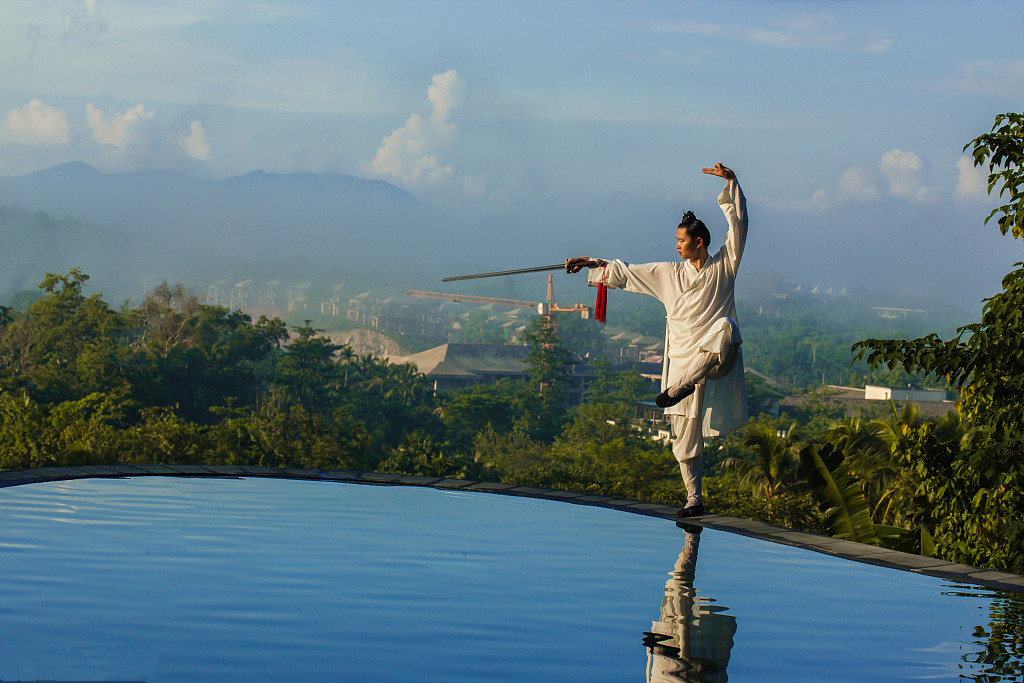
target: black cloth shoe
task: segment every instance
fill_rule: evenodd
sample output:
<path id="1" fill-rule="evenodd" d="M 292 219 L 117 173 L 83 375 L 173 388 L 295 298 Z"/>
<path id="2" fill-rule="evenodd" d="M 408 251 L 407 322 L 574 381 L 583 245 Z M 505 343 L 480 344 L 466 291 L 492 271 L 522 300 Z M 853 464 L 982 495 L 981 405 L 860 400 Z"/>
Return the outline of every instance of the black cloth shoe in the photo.
<path id="1" fill-rule="evenodd" d="M 702 503 L 697 504 L 692 506 L 689 506 L 679 509 L 676 514 L 677 519 L 693 517 L 705 514 L 705 509 Z"/>
<path id="2" fill-rule="evenodd" d="M 694 392 L 696 386 L 688 386 L 683 388 L 681 392 L 676 396 L 670 396 L 669 390 L 664 391 L 656 397 L 655 402 L 658 407 L 667 408 L 677 404 Z"/>

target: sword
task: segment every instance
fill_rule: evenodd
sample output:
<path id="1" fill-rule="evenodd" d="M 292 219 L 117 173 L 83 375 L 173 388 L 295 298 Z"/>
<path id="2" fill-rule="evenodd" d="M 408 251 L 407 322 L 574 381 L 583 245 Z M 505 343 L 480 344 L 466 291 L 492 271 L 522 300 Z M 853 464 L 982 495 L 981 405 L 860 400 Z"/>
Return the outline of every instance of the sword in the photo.
<path id="1" fill-rule="evenodd" d="M 555 270 L 565 270 L 565 262 L 546 266 L 492 272 L 457 276 L 442 278 L 441 282 L 446 282 L 463 280 L 484 278 L 527 273 Z"/>

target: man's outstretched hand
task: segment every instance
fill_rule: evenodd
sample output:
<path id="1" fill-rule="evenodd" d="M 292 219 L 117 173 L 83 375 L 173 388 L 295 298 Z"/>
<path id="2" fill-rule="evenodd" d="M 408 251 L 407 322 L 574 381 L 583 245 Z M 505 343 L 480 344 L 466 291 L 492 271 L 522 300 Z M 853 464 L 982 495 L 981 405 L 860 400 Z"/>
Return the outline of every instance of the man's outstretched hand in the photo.
<path id="1" fill-rule="evenodd" d="M 574 274 L 586 267 L 601 265 L 602 261 L 584 257 L 578 257 L 566 259 L 565 266 L 567 273 Z"/>
<path id="2" fill-rule="evenodd" d="M 712 168 L 703 168 L 702 172 L 706 174 L 715 175 L 726 179 L 727 180 L 732 180 L 736 177 L 734 172 L 719 162 Z"/>

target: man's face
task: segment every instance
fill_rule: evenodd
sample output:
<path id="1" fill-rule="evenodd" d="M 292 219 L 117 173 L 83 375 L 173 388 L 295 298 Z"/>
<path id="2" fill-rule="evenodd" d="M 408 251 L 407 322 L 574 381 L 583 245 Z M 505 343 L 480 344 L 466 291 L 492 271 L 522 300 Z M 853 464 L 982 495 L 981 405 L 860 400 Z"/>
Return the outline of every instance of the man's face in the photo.
<path id="1" fill-rule="evenodd" d="M 676 234 L 676 248 L 679 255 L 683 260 L 691 260 L 700 257 L 700 248 L 702 245 L 702 240 L 698 237 L 690 237 L 684 228 L 678 228 Z"/>

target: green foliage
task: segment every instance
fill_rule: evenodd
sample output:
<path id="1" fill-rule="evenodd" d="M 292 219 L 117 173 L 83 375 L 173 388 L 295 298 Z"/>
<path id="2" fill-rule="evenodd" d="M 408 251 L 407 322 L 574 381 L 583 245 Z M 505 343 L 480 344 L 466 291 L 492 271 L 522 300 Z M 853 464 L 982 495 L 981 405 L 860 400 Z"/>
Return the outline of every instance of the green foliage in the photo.
<path id="1" fill-rule="evenodd" d="M 768 375 L 776 385 L 795 388 L 832 384 L 850 386 L 862 386 L 867 383 L 888 386 L 904 386 L 911 384 L 945 386 L 944 380 L 908 374 L 901 369 L 889 370 L 872 369 L 865 363 L 856 359 L 850 348 L 857 340 L 893 331 L 891 326 L 865 314 L 866 304 L 854 305 L 845 301 L 787 300 L 769 314 L 754 306 L 740 304 L 738 312 L 743 326 L 745 367 Z M 931 330 L 921 321 L 916 326 L 919 331 Z"/>
<path id="2" fill-rule="evenodd" d="M 602 358 L 588 364 L 588 368 L 596 373 L 596 377 L 588 383 L 585 398 L 587 402 L 598 402 L 626 404 L 631 408 L 636 401 L 649 400 L 651 391 L 650 381 L 633 369 L 614 371 L 608 359 Z"/>
<path id="3" fill-rule="evenodd" d="M 800 435 L 799 426 L 784 420 L 769 422 L 759 421 L 745 427 L 742 445 L 749 459 L 730 457 L 722 465 L 727 469 L 736 469 L 741 475 L 741 486 L 748 488 L 758 497 L 769 499 L 775 497 L 799 481 L 795 451 Z"/>
<path id="4" fill-rule="evenodd" d="M 340 367 L 334 360 L 335 353 L 343 350 L 343 346 L 332 343 L 329 339 L 317 336 L 318 329 L 314 329 L 307 320 L 305 325 L 294 330 L 295 336 L 284 349 L 275 367 L 275 385 L 286 399 L 298 403 L 310 411 L 331 413 L 339 402 L 339 394 L 344 382 Z M 352 356 L 349 349 L 346 355 Z"/>
<path id="5" fill-rule="evenodd" d="M 378 471 L 436 477 L 465 478 L 471 463 L 446 455 L 441 444 L 435 443 L 432 437 L 420 431 L 415 431 L 405 436 L 401 444 L 393 452 L 392 456 L 381 462 Z"/>
<path id="6" fill-rule="evenodd" d="M 850 473 L 841 451 L 830 443 L 819 447 L 810 444 L 803 447 L 799 453 L 800 461 L 813 492 L 824 515 L 824 521 L 833 536 L 872 545 L 878 545 L 878 539 L 872 524 L 867 504 L 857 481 Z"/>
<path id="7" fill-rule="evenodd" d="M 972 154 L 975 166 L 987 166 L 989 171 L 988 184 L 989 195 L 999 186 L 999 196 L 1008 195 L 1007 203 L 994 209 L 985 220 L 986 225 L 994 216 L 999 216 L 997 223 L 1002 234 L 1009 232 L 1016 238 L 1024 238 L 1024 212 L 1020 211 L 1024 203 L 1024 113 L 1006 113 L 996 116 L 991 132 L 977 137 L 964 147 L 964 152 L 973 147 Z"/>
<path id="8" fill-rule="evenodd" d="M 942 375 L 960 392 L 959 413 L 964 431 L 950 434 L 933 425 L 905 426 L 894 449 L 904 467 L 912 473 L 910 486 L 917 504 L 913 515 L 935 530 L 936 552 L 947 559 L 1020 572 L 1024 569 L 1024 409 L 1024 263 L 1004 277 L 1002 291 L 985 302 L 980 322 L 960 327 L 954 337 L 946 342 L 934 334 L 911 340 L 867 339 L 854 347 L 872 365 Z M 1024 195 L 1021 191 L 1024 172 L 1020 113 L 997 116 L 991 133 L 972 140 L 974 165 L 989 165 L 989 193 L 998 188 L 998 195 L 1008 195 L 1009 202 L 991 213 L 989 219 L 998 214 L 1000 231 L 1024 238 Z"/>
<path id="9" fill-rule="evenodd" d="M 558 328 L 558 335 L 564 345 L 579 357 L 603 358 L 605 353 L 605 338 L 601 331 L 601 325 L 593 319 L 584 319 L 577 313 L 554 313 Z"/>
<path id="10" fill-rule="evenodd" d="M 560 430 L 566 414 L 566 387 L 568 379 L 568 370 L 571 363 L 568 350 L 561 343 L 554 323 L 549 317 L 539 316 L 528 326 L 524 336 L 530 347 L 527 357 L 530 381 L 536 392 L 527 395 L 527 400 L 522 407 L 522 427 L 534 438 L 549 442 Z"/>
<path id="11" fill-rule="evenodd" d="M 496 320 L 496 316 L 488 310 L 475 309 L 469 313 L 468 318 L 462 328 L 462 338 L 466 343 L 475 344 L 484 344 L 501 345 L 507 343 L 506 335 Z"/>
<path id="12" fill-rule="evenodd" d="M 747 491 L 729 486 L 719 486 L 719 478 L 705 478 L 705 506 L 719 514 L 760 521 L 795 529 L 824 534 L 828 532 L 815 501 L 810 493 L 781 493 L 770 498 L 753 496 Z M 664 500 L 663 502 L 679 505 L 684 505 L 686 497 L 685 493 L 674 501 Z"/>
<path id="13" fill-rule="evenodd" d="M 30 306 L 42 296 L 38 291 L 26 290 L 20 290 L 11 295 L 9 305 L 15 310 L 23 312 L 27 311 Z"/>
<path id="14" fill-rule="evenodd" d="M 484 427 L 489 426 L 495 433 L 505 434 L 510 432 L 517 421 L 526 395 L 531 389 L 530 385 L 505 379 L 492 385 L 480 384 L 452 391 L 439 398 L 441 418 L 446 430 L 448 446 L 456 452 L 468 453 L 477 435 Z"/>

